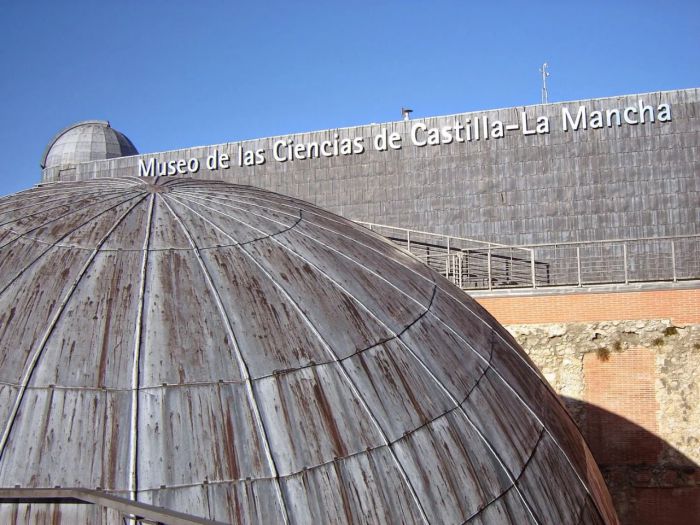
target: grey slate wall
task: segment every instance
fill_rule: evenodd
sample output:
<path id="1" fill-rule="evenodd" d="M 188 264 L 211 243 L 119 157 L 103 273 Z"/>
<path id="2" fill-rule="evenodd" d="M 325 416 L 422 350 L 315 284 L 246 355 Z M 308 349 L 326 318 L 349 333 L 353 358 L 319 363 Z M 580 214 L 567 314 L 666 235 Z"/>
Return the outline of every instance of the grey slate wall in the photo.
<path id="1" fill-rule="evenodd" d="M 44 171 L 44 181 L 139 175 L 138 160 L 154 157 L 161 161 L 199 157 L 203 166 L 193 177 L 222 180 L 261 187 L 307 200 L 348 218 L 509 244 L 521 244 L 694 234 L 700 234 L 700 89 L 691 89 L 554 104 L 511 108 L 292 135 L 79 164 L 73 172 Z M 483 116 L 509 123 L 519 123 L 521 110 L 527 113 L 532 127 L 538 115 L 550 116 L 550 134 L 524 136 L 520 130 L 506 133 L 504 138 L 416 148 L 409 140 L 410 126 L 419 121 L 434 127 Z M 672 121 L 618 126 L 566 132 L 562 130 L 562 108 L 567 106 L 573 115 L 580 104 L 592 111 L 637 105 L 640 100 L 655 107 L 664 102 L 671 105 Z M 336 132 L 343 138 L 364 137 L 364 154 L 279 162 L 272 159 L 272 149 L 276 139 L 291 138 L 297 143 L 331 139 Z M 267 161 L 263 165 L 248 167 L 235 165 L 227 170 L 207 171 L 204 161 L 215 150 L 236 157 L 239 145 L 247 149 L 264 149 Z M 372 139 L 382 128 L 402 134 L 401 150 L 380 152 L 372 148 Z"/>

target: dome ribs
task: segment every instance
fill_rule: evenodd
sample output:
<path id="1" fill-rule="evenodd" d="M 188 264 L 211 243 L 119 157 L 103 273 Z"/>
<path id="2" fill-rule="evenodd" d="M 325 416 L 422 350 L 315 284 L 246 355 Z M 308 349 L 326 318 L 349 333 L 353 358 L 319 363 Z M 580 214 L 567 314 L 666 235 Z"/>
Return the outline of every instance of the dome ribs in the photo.
<path id="1" fill-rule="evenodd" d="M 323 337 L 298 304 L 280 283 L 257 262 L 244 248 L 242 252 L 246 255 L 284 295 L 286 300 L 295 308 L 314 335 L 320 342 L 337 367 L 341 376 L 350 388 L 354 396 L 360 403 L 369 418 L 381 436 L 384 444 L 388 449 L 402 477 L 414 499 L 416 505 L 426 523 L 428 522 L 427 516 L 411 482 L 406 475 L 404 468 L 390 445 L 390 441 L 385 430 L 369 406 L 366 399 L 349 373 L 344 362 L 335 352 L 332 347 Z M 328 404 L 326 400 L 320 403 L 326 419 L 330 419 Z M 185 205 L 189 210 L 208 222 L 214 227 L 219 228 L 214 224 L 191 208 Z M 320 390 L 317 383 L 314 388 L 317 398 Z M 337 433 L 337 428 L 331 424 L 331 428 Z"/>
<path id="2" fill-rule="evenodd" d="M 85 273 L 92 263 L 102 245 L 118 226 L 123 219 L 143 200 L 144 196 L 123 214 L 121 216 L 102 238 L 80 270 L 77 277 L 62 299 L 58 306 L 55 310 L 51 320 L 39 344 L 32 354 L 22 375 L 20 387 L 12 407 L 9 417 L 5 424 L 0 442 L 0 462 L 2 462 L 6 447 L 16 418 L 26 390 L 36 367 L 42 355 L 45 346 L 54 329 L 59 321 L 64 310 Z"/>
<path id="3" fill-rule="evenodd" d="M 236 223 L 248 231 L 256 233 L 254 237 L 244 239 L 236 237 L 232 245 L 242 245 L 269 238 L 271 236 L 282 234 L 296 227 L 302 219 L 300 213 L 293 214 L 270 212 L 265 216 L 249 212 L 245 209 L 229 205 L 235 199 L 227 199 L 222 202 L 218 199 L 206 198 L 199 195 L 175 190 L 172 194 L 172 199 L 182 204 L 182 200 L 195 204 L 218 214 L 228 221 L 226 227 Z M 240 212 L 242 216 L 238 217 L 225 213 L 218 209 L 211 206 L 213 204 L 219 204 L 230 210 Z M 258 222 L 257 226 L 249 222 L 251 217 L 255 217 Z M 218 231 L 223 231 L 222 225 L 216 224 Z M 275 226 L 274 231 L 267 231 L 268 226 Z M 232 240 L 234 237 L 229 235 Z M 285 217 L 276 217 L 282 215 Z M 243 232 L 234 232 L 241 234 Z"/>
<path id="4" fill-rule="evenodd" d="M 530 462 L 535 456 L 535 454 L 545 434 L 544 428 L 542 428 L 538 435 L 537 441 L 521 470 L 515 479 L 515 483 L 510 486 L 502 493 L 482 507 L 471 516 L 464 521 L 463 525 L 470 523 L 480 523 L 484 525 L 489 525 L 493 523 L 500 523 L 507 519 L 507 523 L 511 525 L 521 525 L 525 519 L 530 523 L 539 524 L 539 522 L 532 513 L 530 507 L 525 506 L 517 486 L 518 482 L 526 470 Z M 505 504 L 509 510 L 505 512 L 498 512 L 499 507 L 501 507 Z M 520 514 L 518 520 L 510 520 L 513 514 Z M 515 506 L 521 508 L 514 512 L 511 508 Z M 512 492 L 516 492 L 516 496 L 512 497 Z M 490 512 L 495 514 L 489 515 Z"/>
<path id="5" fill-rule="evenodd" d="M 503 469 L 503 470 L 510 479 L 512 485 L 515 485 L 515 481 L 506 468 L 497 452 L 492 447 L 474 424 L 458 402 L 451 394 L 447 388 L 432 373 L 421 360 L 409 347 L 404 344 L 406 348 L 417 361 L 421 364 L 424 369 L 450 398 L 452 401 L 455 407 L 462 411 L 463 415 L 472 426 L 479 436 L 484 442 L 489 450 L 494 456 Z M 324 245 L 324 247 L 337 253 L 342 256 L 347 258 L 348 257 L 330 246 Z M 377 277 L 384 280 L 385 279 L 368 268 L 364 267 L 365 270 L 373 274 Z M 390 443 L 382 428 L 382 434 L 387 445 Z M 406 473 L 403 469 L 403 464 L 396 458 L 398 464 L 403 472 Z M 427 520 L 422 504 L 421 505 L 421 510 Z M 411 490 L 415 495 L 415 489 L 411 484 Z M 523 496 L 523 501 L 527 507 L 528 505 Z M 406 296 L 411 300 L 416 301 L 412 297 Z M 366 310 L 371 314 L 371 311 L 365 306 Z M 314 238 L 314 242 L 321 242 Z M 381 427 L 377 421 L 377 425 L 381 430 Z M 407 483 L 410 483 L 407 476 L 406 478 Z M 337 287 L 342 285 L 336 282 Z M 366 407 L 366 401 L 362 398 L 365 405 Z M 395 453 L 392 447 L 392 454 L 396 454 Z M 333 280 L 327 274 L 327 278 Z M 396 334 L 393 335 L 400 340 Z M 429 308 L 426 308 L 426 312 L 430 309 Z M 356 385 L 353 389 L 357 390 Z M 286 247 L 292 251 L 290 247 Z M 377 320 L 381 322 L 378 318 Z M 358 396 L 360 396 L 358 391 Z"/>
<path id="6" fill-rule="evenodd" d="M 0 295 L 4 294 L 9 287 L 36 263 L 53 249 L 57 247 L 63 247 L 85 249 L 80 247 L 62 245 L 61 242 L 72 234 L 89 224 L 97 218 L 135 199 L 143 200 L 143 195 L 136 195 L 120 201 L 116 204 L 91 215 L 89 219 L 81 222 L 64 233 L 54 240 L 41 241 L 28 236 L 24 233 L 2 246 L 0 246 L 0 250 L 7 249 L 8 245 L 19 240 L 27 240 L 38 245 L 45 245 L 46 247 L 43 251 L 39 250 L 39 254 L 32 258 L 32 252 L 26 260 L 21 262 L 21 269 L 17 272 L 4 283 L 0 282 Z M 74 210 L 71 213 L 87 210 L 92 205 L 87 205 Z M 45 223 L 33 229 L 34 232 L 47 224 L 55 222 L 61 218 L 59 218 Z M 37 249 L 37 245 L 28 247 L 30 252 Z M 107 199 L 97 202 L 100 204 L 113 199 Z M 138 206 L 138 203 L 128 210 L 132 210 Z M 11 252 L 5 252 L 11 254 Z"/>
<path id="7" fill-rule="evenodd" d="M 130 495 L 131 499 L 138 500 L 138 477 L 137 462 L 138 432 L 138 408 L 140 381 L 140 367 L 143 321 L 145 286 L 148 268 L 148 260 L 152 221 L 155 198 L 155 194 L 150 194 L 148 209 L 144 235 L 142 262 L 140 270 L 138 298 L 134 342 L 131 383 L 131 414 L 129 432 L 129 470 L 128 475 Z"/>
<path id="8" fill-rule="evenodd" d="M 583 479 L 580 468 L 577 468 L 572 460 L 565 452 L 551 428 L 541 419 L 537 415 L 524 399 L 502 375 L 498 374 L 503 384 L 514 392 L 520 401 L 536 418 L 539 424 L 543 425 L 557 447 L 570 465 L 579 481 L 590 496 L 590 491 Z M 496 336 L 505 343 L 507 350 L 524 363 L 545 388 L 551 391 L 551 387 L 547 385 L 539 372 L 529 360 L 519 351 L 513 345 L 500 331 L 496 330 Z M 465 304 L 466 298 L 459 302 L 464 309 L 468 311 L 474 318 L 488 327 L 490 323 L 475 311 L 479 306 L 475 304 L 475 308 L 471 308 Z M 406 260 L 399 260 L 393 256 L 388 257 L 403 267 L 420 277 L 427 280 L 426 276 L 413 267 L 408 265 Z M 435 319 L 457 335 L 462 342 L 469 348 L 476 352 L 471 345 L 433 312 L 430 313 Z M 364 243 L 353 237 L 348 237 L 349 241 L 360 245 L 368 249 L 376 252 L 377 248 Z M 441 286 L 441 290 L 457 302 L 453 295 Z M 399 289 L 409 300 L 415 301 L 415 299 L 404 291 Z M 573 424 L 570 415 L 564 410 L 565 416 Z M 558 399 L 552 392 L 552 396 L 556 403 L 560 403 Z M 283 196 L 278 199 L 287 202 Z M 250 189 L 251 193 L 255 193 L 255 189 Z M 315 238 L 311 238 L 315 242 L 320 242 Z M 341 236 L 341 232 L 334 232 Z M 484 317 L 489 315 L 483 312 Z M 341 256 L 348 257 L 339 252 Z M 224 200 L 220 196 L 218 200 Z M 497 374 L 499 372 L 492 367 Z M 412 260 L 408 256 L 407 260 Z"/>
<path id="9" fill-rule="evenodd" d="M 388 291 L 390 288 L 407 300 L 401 306 L 405 311 L 409 304 L 416 314 L 410 316 L 411 321 L 421 312 L 425 310 L 432 294 L 433 283 L 427 278 L 425 288 L 417 290 L 417 294 L 423 302 L 409 295 L 398 286 L 381 276 L 377 271 L 359 263 L 352 257 L 340 250 L 335 248 L 303 231 L 301 227 L 306 221 L 302 220 L 294 229 L 288 229 L 269 236 L 269 239 L 283 248 L 294 254 L 305 263 L 310 263 L 310 258 L 315 252 L 318 257 L 325 257 L 329 252 L 336 255 L 347 264 L 347 269 L 360 267 L 363 278 L 368 274 L 377 279 L 378 283 L 384 285 Z M 382 297 L 374 304 L 379 310 L 384 309 L 380 306 L 384 304 L 388 314 L 397 314 L 393 303 L 386 297 Z M 237 207 L 221 203 L 223 208 L 245 211 L 252 216 L 259 216 L 261 215 Z M 379 269 L 384 261 L 382 254 L 378 254 L 372 261 Z M 203 207 L 218 214 L 226 215 L 226 213 L 218 209 L 198 203 Z M 307 255 L 302 255 L 298 249 L 303 244 Z M 317 263 L 312 266 L 322 270 Z M 364 281 L 358 286 L 367 285 Z M 336 274 L 344 269 L 338 268 Z M 191 201 L 191 199 L 183 198 L 184 200 Z M 363 256 L 368 252 L 362 251 Z M 394 332 L 399 328 L 395 326 Z M 240 222 L 242 219 L 234 219 Z M 387 315 L 386 320 L 391 316 Z M 342 274 L 347 275 L 347 271 Z M 347 294 L 352 297 L 352 293 Z"/>
<path id="10" fill-rule="evenodd" d="M 163 203 L 187 236 L 199 264 L 202 270 L 207 284 L 214 297 L 221 316 L 224 321 L 228 334 L 235 349 L 241 376 L 245 382 L 245 386 L 250 405 L 253 410 L 256 424 L 264 442 L 265 455 L 268 461 L 270 471 L 275 479 L 277 496 L 284 523 L 289 523 L 289 516 L 279 480 L 277 468 L 272 453 L 267 432 L 263 423 L 259 405 L 253 388 L 248 369 L 238 346 L 230 321 L 221 301 L 218 291 L 215 287 L 197 246 L 182 220 L 172 209 L 165 197 L 160 197 Z"/>
<path id="11" fill-rule="evenodd" d="M 496 367 L 490 364 L 490 368 L 496 375 L 502 384 L 515 395 L 518 400 L 544 429 L 561 455 L 563 456 L 569 465 L 571 470 L 587 494 L 591 496 L 590 492 L 579 471 L 570 457 L 564 450 L 551 428 L 546 423 L 525 400 L 522 396 L 503 376 Z M 470 344 L 450 326 L 433 313 L 436 319 L 459 338 L 466 345 L 471 348 Z M 499 338 L 504 342 L 512 355 L 519 355 L 518 351 L 510 345 L 508 341 L 504 338 L 496 331 L 494 331 Z M 536 376 L 541 385 L 549 391 L 549 387 L 543 383 L 539 371 Z M 571 417 L 565 409 L 563 409 L 565 415 L 572 424 Z M 583 445 L 583 439 L 579 438 L 580 444 Z M 576 445 L 572 441 L 571 445 Z M 558 399 L 554 400 L 559 403 Z"/>
<path id="12" fill-rule="evenodd" d="M 251 187 L 197 179 L 132 177 L 48 184 L 0 201 L 1 244 L 17 234 L 0 253 L 0 422 L 7 421 L 4 442 L 0 440 L 0 481 L 34 487 L 71 483 L 130 496 L 134 500 L 234 523 L 485 523 L 615 522 L 602 512 L 606 493 L 578 430 L 541 375 L 507 332 L 473 300 L 453 289 L 441 276 L 373 232 L 302 201 Z"/>
<path id="13" fill-rule="evenodd" d="M 74 191 L 65 191 L 57 192 L 55 187 L 40 194 L 35 194 L 30 198 L 23 199 L 20 201 L 23 205 L 9 209 L 2 209 L 0 206 L 0 221 L 6 220 L 1 216 L 30 209 L 35 209 L 38 211 L 28 214 L 24 213 L 18 218 L 13 218 L 4 222 L 0 222 L 0 227 L 4 226 L 27 216 L 35 215 L 41 212 L 48 212 L 63 208 L 68 208 L 68 210 L 82 200 L 90 200 L 96 197 L 104 196 L 104 190 L 96 188 L 91 191 L 77 189 Z M 61 203 L 54 206 L 46 207 L 49 202 L 52 204 Z M 123 190 L 124 193 L 134 190 Z"/>
<path id="14" fill-rule="evenodd" d="M 96 202 L 89 202 L 84 205 L 80 205 L 76 208 L 72 208 L 66 213 L 52 219 L 31 227 L 25 231 L 19 232 L 11 231 L 17 236 L 4 244 L 0 245 L 0 249 L 4 248 L 13 242 L 21 238 L 27 238 L 39 242 L 43 242 L 38 239 L 27 236 L 31 233 L 63 220 L 72 215 L 88 210 L 92 207 L 121 198 L 125 195 L 134 194 L 131 196 L 118 202 L 118 203 L 103 210 L 72 228 L 66 233 L 60 236 L 60 240 L 79 228 L 89 224 L 95 218 L 122 204 L 140 196 L 139 192 L 129 191 L 124 191 L 104 199 L 101 199 Z M 9 221 L 5 224 L 18 221 L 48 211 L 45 209 L 39 212 L 21 217 L 15 221 Z"/>
<path id="15" fill-rule="evenodd" d="M 432 372 L 418 356 L 407 346 L 403 343 L 405 347 L 411 354 L 421 365 L 425 372 L 427 372 L 451 400 L 455 407 L 458 407 L 468 422 L 474 429 L 481 440 L 483 440 L 490 452 L 501 466 L 504 472 L 509 478 L 512 485 L 515 485 L 515 481 L 503 462 L 499 454 L 491 446 L 481 432 L 472 421 L 456 399 L 445 386 Z M 386 282 L 404 295 L 406 299 L 417 303 L 422 308 L 429 312 L 429 309 L 424 306 L 413 297 L 407 294 L 373 270 L 362 265 L 362 268 L 381 280 Z M 316 243 L 322 244 L 325 249 L 332 251 L 355 264 L 359 264 L 353 259 L 331 246 L 324 244 L 316 238 L 306 234 L 302 233 L 300 234 Z M 529 509 L 529 505 L 517 487 L 516 488 L 526 507 Z M 427 522 L 427 516 L 421 503 L 421 509 Z M 397 461 L 401 466 L 402 472 L 406 472 L 397 457 Z M 411 484 L 411 490 L 415 495 L 415 489 Z M 382 430 L 384 438 L 388 444 L 388 440 Z M 371 310 L 363 305 L 371 315 Z M 475 351 L 471 345 L 467 346 L 474 351 Z M 333 280 L 332 278 L 326 275 L 327 278 Z M 291 251 L 295 251 L 288 247 L 286 247 Z M 322 274 L 321 268 L 317 268 Z M 407 483 L 410 483 L 407 477 Z M 342 287 L 338 282 L 337 285 Z M 375 319 L 380 322 L 379 318 Z M 397 337 L 396 333 L 392 334 Z"/>
<path id="16" fill-rule="evenodd" d="M 436 282 L 440 291 L 459 304 L 462 309 L 466 310 L 471 317 L 489 329 L 493 329 L 496 336 L 505 344 L 508 351 L 530 369 L 544 389 L 548 390 L 557 403 L 562 404 L 552 389 L 545 381 L 535 366 L 522 351 L 516 349 L 512 338 L 505 329 L 498 325 L 485 310 L 467 296 L 458 299 L 444 285 L 448 282 L 440 280 Z M 393 255 L 387 257 L 422 279 L 429 279 L 414 267 L 406 265 L 406 260 L 412 260 L 410 256 L 400 259 Z M 451 331 L 458 335 L 460 340 L 476 351 L 470 344 L 433 311 L 431 311 L 431 315 Z M 376 247 L 372 246 L 353 237 L 347 237 L 350 241 L 370 250 L 376 251 Z M 533 409 L 527 405 L 521 396 L 519 401 L 528 407 L 528 411 Z M 506 380 L 500 377 L 509 389 L 513 388 Z M 566 411 L 566 416 L 571 423 L 575 425 L 570 415 Z M 575 470 L 574 465 L 565 453 L 565 456 Z M 557 444 L 559 440 L 552 436 Z M 494 330 L 491 325 L 496 326 Z M 371 232 L 372 235 L 377 235 Z"/>

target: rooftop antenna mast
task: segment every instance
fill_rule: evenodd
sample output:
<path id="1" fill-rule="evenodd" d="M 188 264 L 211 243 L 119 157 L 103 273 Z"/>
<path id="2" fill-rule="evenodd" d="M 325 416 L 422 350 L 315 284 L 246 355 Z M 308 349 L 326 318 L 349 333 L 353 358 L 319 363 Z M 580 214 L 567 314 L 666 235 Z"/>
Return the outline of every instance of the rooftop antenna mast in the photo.
<path id="1" fill-rule="evenodd" d="M 546 80 L 550 73 L 547 71 L 548 65 L 546 61 L 539 70 L 542 75 L 542 79 L 541 100 L 542 104 L 548 104 L 548 96 L 547 85 Z"/>

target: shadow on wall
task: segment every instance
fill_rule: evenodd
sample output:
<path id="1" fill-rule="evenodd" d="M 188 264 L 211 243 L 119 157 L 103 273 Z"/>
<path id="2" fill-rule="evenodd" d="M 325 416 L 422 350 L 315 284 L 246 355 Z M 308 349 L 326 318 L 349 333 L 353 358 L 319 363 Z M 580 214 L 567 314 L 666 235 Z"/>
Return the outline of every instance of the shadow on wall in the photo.
<path id="1" fill-rule="evenodd" d="M 595 405 L 576 399 L 561 397 L 578 424 L 606 480 L 622 525 L 700 525 L 700 467 L 662 439 L 631 421 Z"/>

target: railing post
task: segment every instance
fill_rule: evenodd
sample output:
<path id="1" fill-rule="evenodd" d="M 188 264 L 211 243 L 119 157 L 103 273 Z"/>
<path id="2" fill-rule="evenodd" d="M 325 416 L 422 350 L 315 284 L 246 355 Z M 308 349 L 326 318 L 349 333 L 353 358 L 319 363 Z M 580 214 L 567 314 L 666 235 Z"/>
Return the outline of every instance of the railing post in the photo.
<path id="1" fill-rule="evenodd" d="M 410 235 L 410 231 L 407 230 L 406 232 L 407 242 L 407 251 L 411 251 Z"/>
<path id="2" fill-rule="evenodd" d="M 671 239 L 671 248 L 672 268 L 672 272 L 673 282 L 677 282 L 676 264 L 675 249 L 675 243 L 673 239 Z"/>
<path id="3" fill-rule="evenodd" d="M 582 276 L 581 267 L 580 250 L 580 246 L 577 246 L 576 249 L 577 272 L 578 287 L 582 287 Z"/>
<path id="4" fill-rule="evenodd" d="M 459 253 L 458 257 L 459 265 L 459 285 L 460 289 L 464 289 L 463 284 L 463 255 Z"/>
<path id="5" fill-rule="evenodd" d="M 447 260 L 451 259 L 450 258 L 450 237 L 447 237 L 447 247 L 446 245 L 447 251 Z M 446 276 L 447 278 L 447 274 L 446 272 Z M 447 273 L 447 270 L 446 271 Z"/>
<path id="6" fill-rule="evenodd" d="M 487 269 L 488 289 L 491 290 L 492 288 L 492 282 L 491 255 L 491 248 L 490 245 L 487 251 Z"/>
<path id="7" fill-rule="evenodd" d="M 535 248 L 531 249 L 531 272 L 532 284 L 532 288 L 536 288 L 537 287 L 536 282 L 536 277 L 535 256 Z"/>
<path id="8" fill-rule="evenodd" d="M 626 243 L 623 243 L 623 253 L 624 275 L 624 280 L 625 284 L 629 284 L 628 273 L 628 264 L 627 247 Z"/>
<path id="9" fill-rule="evenodd" d="M 453 281 L 457 286 L 459 283 L 459 267 L 458 269 L 459 261 L 459 257 L 458 255 L 454 257 L 453 258 Z"/>

